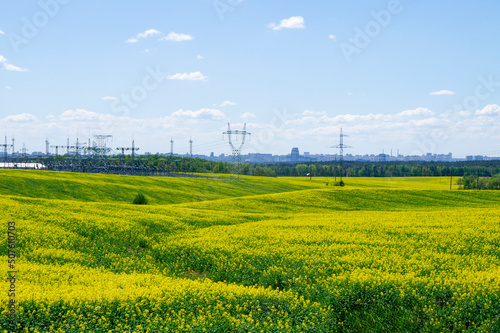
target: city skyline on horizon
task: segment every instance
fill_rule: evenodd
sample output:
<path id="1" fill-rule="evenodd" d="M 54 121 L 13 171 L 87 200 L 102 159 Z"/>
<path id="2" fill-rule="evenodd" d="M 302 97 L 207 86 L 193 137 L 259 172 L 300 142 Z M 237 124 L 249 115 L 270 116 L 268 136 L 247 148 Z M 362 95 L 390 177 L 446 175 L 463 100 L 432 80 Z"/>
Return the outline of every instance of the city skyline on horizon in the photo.
<path id="1" fill-rule="evenodd" d="M 5 137 L 0 146 L 0 155 L 7 153 L 8 156 L 17 155 L 22 155 L 24 149 L 26 155 L 46 155 L 47 147 L 47 142 L 49 145 L 49 155 L 66 155 L 69 147 L 70 154 L 76 154 L 75 147 L 79 146 L 83 153 L 88 146 L 89 141 L 82 138 L 78 138 L 78 145 L 75 137 L 73 141 L 68 137 L 64 143 L 57 143 L 52 142 L 47 138 L 44 142 L 44 148 L 36 150 L 29 147 L 21 140 Z M 383 148 L 377 152 L 367 152 L 353 153 L 350 151 L 352 147 L 348 146 L 349 149 L 344 151 L 343 156 L 369 157 L 378 157 L 383 155 L 396 158 L 401 157 L 452 156 L 454 160 L 466 159 L 468 157 L 484 157 L 498 159 L 500 155 L 492 155 L 471 153 L 464 155 L 458 155 L 452 152 L 442 152 L 440 153 L 424 152 L 420 154 L 408 154 L 397 149 L 387 149 Z M 241 154 L 246 156 L 255 155 L 290 156 L 294 149 L 298 148 L 300 156 L 341 156 L 337 147 L 328 147 L 329 151 L 319 152 L 312 152 L 301 150 L 300 145 L 290 145 L 288 152 L 277 153 L 262 151 L 254 152 L 244 144 Z M 121 148 L 115 146 L 132 148 L 133 145 L 137 150 L 135 154 L 138 155 L 156 154 L 167 155 L 171 153 L 171 142 L 166 140 L 165 149 L 161 151 L 154 151 L 143 146 L 138 145 L 135 138 L 127 144 L 114 143 L 111 137 L 110 141 L 106 141 L 106 147 L 110 149 L 109 155 L 120 155 L 122 152 Z M 212 155 L 216 157 L 221 156 L 231 156 L 231 150 L 228 140 L 221 140 L 220 144 L 220 151 L 211 150 L 206 147 L 204 152 L 194 144 L 193 144 L 193 157 L 202 156 L 209 157 Z M 197 141 L 191 139 L 177 150 L 176 145 L 178 142 L 174 140 L 173 151 L 173 155 L 178 156 L 190 156 L 190 141 L 194 143 Z M 90 139 L 91 148 L 96 148 L 98 145 L 95 138 Z M 131 155 L 130 149 L 126 151 L 125 155 Z"/>

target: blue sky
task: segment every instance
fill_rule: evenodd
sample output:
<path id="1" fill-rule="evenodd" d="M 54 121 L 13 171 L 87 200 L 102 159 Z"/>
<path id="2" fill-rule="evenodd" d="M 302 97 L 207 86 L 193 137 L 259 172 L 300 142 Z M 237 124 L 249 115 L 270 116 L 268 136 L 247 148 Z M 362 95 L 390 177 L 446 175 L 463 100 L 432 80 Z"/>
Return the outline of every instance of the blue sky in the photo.
<path id="1" fill-rule="evenodd" d="M 54 145 L 64 145 L 69 135 L 71 141 L 86 141 L 95 134 L 113 134 L 112 147 L 129 145 L 133 137 L 142 152 L 170 152 L 170 137 L 174 137 L 174 152 L 187 153 L 189 137 L 193 138 L 193 153 L 230 153 L 229 146 L 221 134 L 230 122 L 233 129 L 242 129 L 244 122 L 252 136 L 244 152 L 286 154 L 294 147 L 313 153 L 335 153 L 329 147 L 337 144 L 340 127 L 350 136 L 346 140 L 354 154 L 378 153 L 392 149 L 403 154 L 444 153 L 452 152 L 457 156 L 484 154 L 500 156 L 500 44 L 498 40 L 500 3 L 496 1 L 427 1 L 407 0 L 373 1 L 265 1 L 243 0 L 122 1 L 66 0 L 12 1 L 0 0 L 3 9 L 0 13 L 0 126 L 10 138 L 15 135 L 17 148 L 25 143 L 29 152 L 44 151 L 46 137 Z"/>

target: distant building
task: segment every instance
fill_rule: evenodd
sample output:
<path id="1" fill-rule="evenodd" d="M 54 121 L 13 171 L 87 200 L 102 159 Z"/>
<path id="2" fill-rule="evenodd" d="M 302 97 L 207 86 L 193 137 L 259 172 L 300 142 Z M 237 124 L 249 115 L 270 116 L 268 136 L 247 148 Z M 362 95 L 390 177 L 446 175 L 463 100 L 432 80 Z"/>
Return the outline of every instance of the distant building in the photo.
<path id="1" fill-rule="evenodd" d="M 273 155 L 271 154 L 270 154 L 251 153 L 247 155 L 246 161 L 253 163 L 269 163 L 274 162 Z"/>
<path id="2" fill-rule="evenodd" d="M 299 149 L 298 147 L 294 147 L 293 149 L 292 147 L 291 156 L 291 161 L 293 162 L 297 162 L 299 159 L 300 158 Z"/>

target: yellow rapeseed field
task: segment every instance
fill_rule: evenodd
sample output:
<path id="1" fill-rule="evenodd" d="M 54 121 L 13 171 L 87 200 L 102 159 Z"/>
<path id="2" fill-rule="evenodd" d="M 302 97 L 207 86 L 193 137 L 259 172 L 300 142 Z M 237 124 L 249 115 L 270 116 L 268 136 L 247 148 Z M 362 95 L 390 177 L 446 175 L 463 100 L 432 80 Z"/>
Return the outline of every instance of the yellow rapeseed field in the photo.
<path id="1" fill-rule="evenodd" d="M 5 277 L 0 297 L 0 331 L 8 332 L 416 332 L 500 332 L 500 194 L 495 191 L 460 191 L 455 187 L 449 191 L 449 178 L 347 178 L 345 188 L 331 186 L 331 179 L 245 177 L 237 183 L 228 179 L 201 179 L 119 176 L 1 170 L 0 175 L 0 210 L 2 225 L 2 248 L 15 250 L 15 274 L 9 264 L 13 252 L 4 250 L 0 259 L 0 273 Z M 133 198 L 139 191 L 151 200 L 149 205 L 131 205 Z M 15 296 L 11 295 L 13 273 Z M 16 300 L 14 309 L 8 302 Z"/>

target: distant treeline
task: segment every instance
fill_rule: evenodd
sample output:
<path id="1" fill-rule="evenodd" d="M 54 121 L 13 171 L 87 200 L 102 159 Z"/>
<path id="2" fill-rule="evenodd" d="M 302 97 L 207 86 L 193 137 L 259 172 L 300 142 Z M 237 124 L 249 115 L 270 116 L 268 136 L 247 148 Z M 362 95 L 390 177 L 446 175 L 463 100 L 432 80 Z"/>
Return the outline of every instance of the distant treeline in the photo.
<path id="1" fill-rule="evenodd" d="M 474 175 L 466 176 L 462 179 L 459 179 L 458 184 L 463 189 L 491 190 L 500 190 L 500 174 L 492 177 L 478 177 Z"/>
<path id="2" fill-rule="evenodd" d="M 489 177 L 500 172 L 500 161 L 446 162 L 360 162 L 346 161 L 342 169 L 338 163 L 326 163 L 304 164 L 290 165 L 292 164 L 278 164 L 264 165 L 261 167 L 271 169 L 278 176 L 304 176 L 308 173 L 313 176 L 337 177 L 341 175 L 349 177 L 401 177 L 424 176 L 464 176 L 474 174 L 484 177 Z"/>
<path id="3" fill-rule="evenodd" d="M 421 161 L 409 162 L 370 162 L 344 161 L 342 169 L 338 162 L 322 162 L 303 164 L 280 163 L 266 164 L 260 164 L 240 163 L 238 172 L 243 175 L 266 176 L 270 177 L 283 176 L 339 177 L 342 173 L 342 177 L 403 177 L 426 176 L 454 176 L 461 177 L 473 175 L 477 177 L 490 177 L 500 173 L 500 160 L 485 161 L 441 162 L 425 162 Z M 190 158 L 173 156 L 151 155 L 142 155 L 135 158 L 133 167 L 156 171 L 160 173 L 235 173 L 235 167 L 232 163 L 211 161 L 197 158 Z M 130 154 L 124 158 L 116 157 L 104 157 L 97 162 L 96 158 L 81 159 L 76 163 L 83 164 L 102 163 L 117 170 L 121 167 L 132 168 L 132 160 Z M 64 155 L 55 158 L 60 165 L 75 163 L 73 159 L 69 161 Z M 41 159 L 33 161 L 42 163 L 47 162 Z"/>

